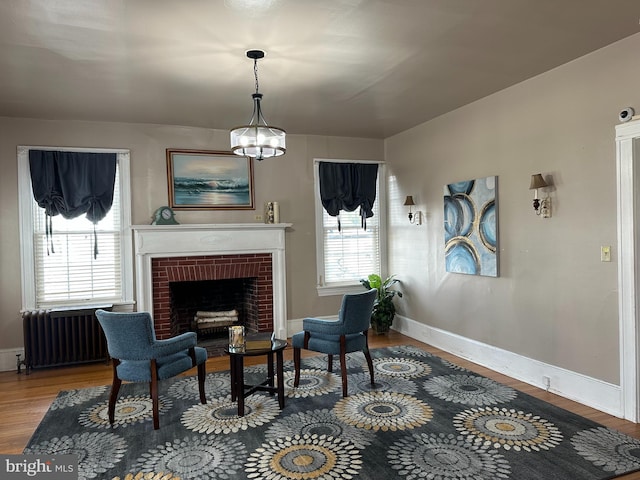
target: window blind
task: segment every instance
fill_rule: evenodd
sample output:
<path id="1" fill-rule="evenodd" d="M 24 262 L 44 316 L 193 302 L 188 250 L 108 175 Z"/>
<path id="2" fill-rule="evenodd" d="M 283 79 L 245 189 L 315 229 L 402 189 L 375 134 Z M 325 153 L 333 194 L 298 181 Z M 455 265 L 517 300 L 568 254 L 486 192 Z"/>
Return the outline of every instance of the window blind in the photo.
<path id="1" fill-rule="evenodd" d="M 381 271 L 380 224 L 380 201 L 375 201 L 373 208 L 373 217 L 367 219 L 367 230 L 362 229 L 362 221 L 358 209 L 352 212 L 340 211 L 341 230 L 339 230 L 337 218 L 330 216 L 323 208 L 322 212 L 324 271 L 324 285 L 337 284 L 357 284 L 360 278 L 365 278 L 371 273 L 376 273 Z M 379 192 L 379 178 L 377 179 L 376 198 L 380 199 Z"/>
<path id="2" fill-rule="evenodd" d="M 121 230 L 120 219 L 121 201 L 119 175 L 121 175 L 117 166 L 113 204 L 106 217 L 97 223 L 95 227 L 100 254 L 94 259 L 94 224 L 83 216 L 72 219 L 65 219 L 59 215 L 53 218 L 53 241 L 55 253 L 47 254 L 46 222 L 45 211 L 33 200 L 34 235 L 36 294 L 36 304 L 40 307 L 75 304 L 87 304 L 105 301 L 117 301 L 122 298 L 121 251 Z"/>

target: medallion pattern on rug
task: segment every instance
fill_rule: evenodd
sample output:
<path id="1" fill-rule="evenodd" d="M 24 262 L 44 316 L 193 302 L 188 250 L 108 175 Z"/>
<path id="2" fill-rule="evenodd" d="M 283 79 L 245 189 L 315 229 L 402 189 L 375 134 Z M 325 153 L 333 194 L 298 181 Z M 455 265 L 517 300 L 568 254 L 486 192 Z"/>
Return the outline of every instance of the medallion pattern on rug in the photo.
<path id="1" fill-rule="evenodd" d="M 69 436 L 55 437 L 26 448 L 24 453 L 37 454 L 48 454 L 57 455 L 70 454 L 77 455 L 79 460 L 78 467 L 78 479 L 108 478 L 102 475 L 120 463 L 127 453 L 129 445 L 125 439 L 117 434 L 105 432 L 83 432 Z"/>
<path id="2" fill-rule="evenodd" d="M 294 387 L 294 371 L 289 371 L 284 373 L 284 382 L 286 395 L 293 398 L 302 398 L 320 396 L 336 392 L 341 386 L 341 380 L 336 375 L 325 370 L 313 369 L 301 369 L 300 374 L 299 387 Z"/>
<path id="3" fill-rule="evenodd" d="M 270 479 L 277 480 L 300 479 L 339 479 L 356 477 L 362 467 L 362 456 L 359 450 L 348 440 L 324 435 L 314 435 L 304 434 L 291 437 L 280 438 L 264 443 L 254 452 L 250 456 L 245 466 L 245 470 L 249 479 Z"/>
<path id="4" fill-rule="evenodd" d="M 375 372 L 384 375 L 391 376 L 395 376 L 403 378 L 416 378 L 425 376 L 431 373 L 432 367 L 420 360 L 415 360 L 411 358 L 390 357 L 375 359 L 373 362 Z"/>
<path id="5" fill-rule="evenodd" d="M 327 409 L 319 409 L 306 412 L 302 412 L 290 415 L 277 420 L 269 427 L 265 433 L 265 439 L 271 441 L 286 437 L 292 437 L 296 435 L 303 436 L 307 435 L 316 436 L 324 435 L 348 440 L 357 447 L 361 449 L 373 443 L 375 436 L 372 430 L 363 429 L 342 421 L 336 414 L 335 409 L 331 410 Z"/>
<path id="6" fill-rule="evenodd" d="M 400 476 L 413 479 L 426 478 L 443 480 L 448 479 L 463 479 L 486 480 L 506 479 L 510 478 L 511 468 L 508 461 L 504 457 L 485 445 L 472 445 L 461 436 L 449 434 L 422 433 L 404 437 L 390 447 L 388 455 L 390 465 Z"/>
<path id="7" fill-rule="evenodd" d="M 272 398 L 259 395 L 250 395 L 245 400 L 245 409 L 244 416 L 239 417 L 236 403 L 231 401 L 230 396 L 212 401 L 205 404 L 198 404 L 191 406 L 182 416 L 181 422 L 188 430 L 208 434 L 228 434 L 261 426 L 270 422 L 280 414 L 277 401 Z"/>
<path id="8" fill-rule="evenodd" d="M 223 437 L 200 435 L 176 439 L 172 442 L 159 445 L 145 453 L 133 463 L 133 470 L 170 472 L 183 479 L 192 478 L 203 479 L 229 479 L 239 472 L 241 467 L 236 459 L 246 456 L 246 447 L 240 441 Z"/>
<path id="9" fill-rule="evenodd" d="M 463 411 L 455 416 L 453 422 L 458 431 L 466 436 L 468 440 L 475 443 L 492 444 L 494 448 L 502 448 L 506 450 L 523 451 L 534 451 L 547 450 L 556 446 L 563 440 L 563 436 L 555 425 L 540 416 L 511 409 L 491 407 Z"/>
<path id="10" fill-rule="evenodd" d="M 136 473 L 128 473 L 122 477 L 116 476 L 111 480 L 181 480 L 180 477 L 174 476 L 171 472 L 167 473 L 163 472 L 138 472 Z"/>
<path id="11" fill-rule="evenodd" d="M 515 398 L 517 394 L 515 390 L 490 379 L 473 375 L 448 375 L 431 378 L 423 383 L 423 388 L 430 394 L 447 401 L 475 406 L 491 405 L 499 403 L 507 402 Z"/>
<path id="12" fill-rule="evenodd" d="M 360 428 L 385 431 L 389 430 L 393 431 L 398 430 L 412 429 L 423 425 L 430 421 L 433 415 L 433 410 L 428 405 L 414 397 L 396 392 L 372 392 L 358 394 L 344 398 L 337 402 L 334 409 L 338 418 L 344 423 Z"/>
<path id="13" fill-rule="evenodd" d="M 108 386 L 101 386 L 99 387 L 93 387 L 85 389 L 75 389 L 61 392 L 51 405 L 50 410 L 62 409 L 79 405 L 92 400 L 101 395 L 108 390 Z"/>
<path id="14" fill-rule="evenodd" d="M 604 470 L 618 475 L 631 470 L 640 469 L 640 442 L 619 432 L 602 427 L 598 427 L 592 429 L 581 431 L 574 436 L 571 441 L 578 454 Z"/>
<path id="15" fill-rule="evenodd" d="M 392 478 L 407 480 L 537 480 L 544 478 L 603 480 L 640 469 L 640 441 L 549 404 L 456 365 L 415 346 L 403 345 L 371 350 L 375 374 L 373 385 L 364 356 L 360 353 L 347 355 L 348 395 L 343 398 L 340 362 L 334 362 L 333 373 L 327 371 L 327 356 L 303 357 L 299 386 L 295 388 L 292 363 L 287 361 L 284 369 L 285 405 L 281 411 L 276 396 L 260 391 L 246 397 L 244 416 L 238 416 L 237 402 L 231 402 L 229 372 L 208 372 L 205 385 L 207 404 L 201 404 L 196 376 L 180 377 L 160 382 L 160 429 L 154 430 L 147 384 L 123 384 L 116 407 L 114 426 L 109 425 L 107 413 L 109 386 L 60 392 L 23 452 L 37 454 L 77 454 L 79 461 L 78 479 L 119 480 L 305 480 L 374 480 Z M 255 384 L 266 379 L 267 367 L 262 364 L 245 367 L 245 384 Z"/>
<path id="16" fill-rule="evenodd" d="M 133 424 L 143 422 L 153 422 L 152 402 L 149 396 L 126 396 L 119 398 L 115 408 L 115 415 L 113 427 L 110 425 L 108 417 L 108 403 L 103 403 L 92 406 L 80 414 L 79 423 L 86 427 L 91 427 L 109 429 L 120 427 L 126 427 Z M 159 397 L 158 408 L 160 414 L 165 414 L 171 409 L 173 405 L 170 399 L 163 395 Z"/>

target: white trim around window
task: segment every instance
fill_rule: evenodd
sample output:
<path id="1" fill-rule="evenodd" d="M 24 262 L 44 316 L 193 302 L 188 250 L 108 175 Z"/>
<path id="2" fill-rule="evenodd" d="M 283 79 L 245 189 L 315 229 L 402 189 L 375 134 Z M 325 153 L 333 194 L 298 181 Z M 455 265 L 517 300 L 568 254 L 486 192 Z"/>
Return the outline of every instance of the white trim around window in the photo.
<path id="1" fill-rule="evenodd" d="M 42 149 L 62 151 L 76 151 L 96 153 L 116 153 L 118 162 L 121 214 L 120 220 L 121 230 L 121 276 L 122 298 L 119 304 L 134 304 L 133 252 L 131 228 L 130 158 L 130 151 L 125 149 L 106 149 L 65 147 L 17 146 L 19 228 L 21 247 L 22 297 L 22 310 L 36 309 L 36 294 L 34 240 L 33 198 L 29 166 L 29 151 L 33 149 Z"/>
<path id="2" fill-rule="evenodd" d="M 324 211 L 320 197 L 319 182 L 319 162 L 346 163 L 375 163 L 379 165 L 378 174 L 378 180 L 376 201 L 378 213 L 377 223 L 380 272 L 366 272 L 370 273 L 379 273 L 383 275 L 386 270 L 387 261 L 386 208 L 386 174 L 384 161 L 377 161 L 315 158 L 314 163 L 314 187 L 315 209 L 316 241 L 317 276 L 317 291 L 319 296 L 342 295 L 348 293 L 356 293 L 364 291 L 357 278 L 347 282 L 326 282 L 325 270 L 324 234 L 325 230 L 323 223 Z M 361 277 L 366 277 L 364 271 Z"/>

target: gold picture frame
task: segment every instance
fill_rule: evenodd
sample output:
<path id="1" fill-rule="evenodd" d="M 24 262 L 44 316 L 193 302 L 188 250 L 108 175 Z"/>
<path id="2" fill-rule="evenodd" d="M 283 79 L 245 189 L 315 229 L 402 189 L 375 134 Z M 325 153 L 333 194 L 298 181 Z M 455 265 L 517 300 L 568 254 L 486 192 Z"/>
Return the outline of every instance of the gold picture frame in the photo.
<path id="1" fill-rule="evenodd" d="M 230 210 L 255 209 L 254 202 L 254 187 L 252 158 L 245 156 L 239 156 L 231 152 L 182 149 L 166 149 L 169 198 L 169 206 L 175 210 L 200 210 L 219 209 Z"/>

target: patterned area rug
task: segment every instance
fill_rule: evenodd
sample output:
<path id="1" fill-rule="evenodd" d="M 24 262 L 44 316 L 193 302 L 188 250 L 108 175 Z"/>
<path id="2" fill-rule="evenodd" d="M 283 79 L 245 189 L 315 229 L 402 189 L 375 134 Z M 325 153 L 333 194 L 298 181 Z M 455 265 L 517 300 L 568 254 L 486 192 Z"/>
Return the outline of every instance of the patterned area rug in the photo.
<path id="1" fill-rule="evenodd" d="M 300 387 L 293 388 L 293 367 L 288 361 L 285 367 L 286 408 L 279 410 L 277 399 L 262 392 L 247 397 L 244 417 L 237 417 L 237 405 L 230 400 L 229 372 L 208 373 L 206 384 L 208 404 L 200 405 L 196 377 L 181 377 L 160 384 L 160 430 L 153 431 L 151 405 L 145 384 L 124 384 L 116 409 L 116 423 L 111 428 L 107 416 L 108 386 L 60 392 L 23 453 L 78 454 L 80 479 L 271 479 L 400 479 L 467 480 L 526 479 L 603 480 L 640 469 L 640 441 L 558 408 L 448 362 L 412 345 L 372 350 L 377 386 L 371 388 L 363 355 L 359 353 L 348 356 L 349 396 L 342 399 L 338 361 L 333 374 L 326 372 L 326 356 L 303 359 Z M 246 367 L 246 381 L 264 377 L 267 366 Z"/>

